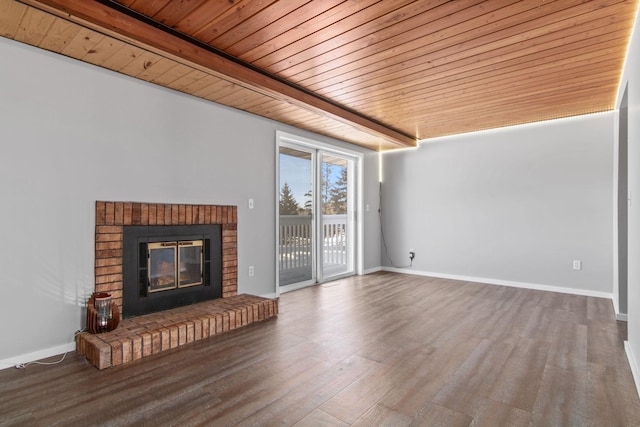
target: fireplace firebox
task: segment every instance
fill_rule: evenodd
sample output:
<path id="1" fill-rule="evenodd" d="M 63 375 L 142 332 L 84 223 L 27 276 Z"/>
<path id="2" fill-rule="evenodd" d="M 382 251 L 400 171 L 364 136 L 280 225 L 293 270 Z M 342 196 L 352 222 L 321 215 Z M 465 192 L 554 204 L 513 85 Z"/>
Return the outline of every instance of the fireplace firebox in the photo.
<path id="1" fill-rule="evenodd" d="M 167 241 L 148 243 L 140 243 L 142 251 L 143 263 L 146 256 L 147 261 L 146 270 L 144 266 L 139 271 L 146 273 L 140 280 L 140 285 L 144 289 L 146 283 L 146 294 L 186 287 L 203 285 L 203 257 L 204 246 L 209 244 L 209 240 L 198 240 L 194 241 Z"/>
<path id="2" fill-rule="evenodd" d="M 216 224 L 206 225 L 148 226 L 125 226 L 123 230 L 123 318 L 159 311 L 222 297 L 222 251 L 221 226 Z"/>

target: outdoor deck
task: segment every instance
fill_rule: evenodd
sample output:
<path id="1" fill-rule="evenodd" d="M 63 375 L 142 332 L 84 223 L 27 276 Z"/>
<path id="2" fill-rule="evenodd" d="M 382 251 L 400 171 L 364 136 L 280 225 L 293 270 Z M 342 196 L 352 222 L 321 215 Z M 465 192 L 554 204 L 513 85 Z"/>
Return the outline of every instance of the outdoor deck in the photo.
<path id="1" fill-rule="evenodd" d="M 280 281 L 281 286 L 312 279 L 313 257 L 312 226 L 312 217 L 305 215 L 280 215 L 279 263 Z M 323 215 L 322 220 L 322 267 L 323 277 L 330 277 L 348 272 L 349 268 L 347 221 L 347 215 Z"/>

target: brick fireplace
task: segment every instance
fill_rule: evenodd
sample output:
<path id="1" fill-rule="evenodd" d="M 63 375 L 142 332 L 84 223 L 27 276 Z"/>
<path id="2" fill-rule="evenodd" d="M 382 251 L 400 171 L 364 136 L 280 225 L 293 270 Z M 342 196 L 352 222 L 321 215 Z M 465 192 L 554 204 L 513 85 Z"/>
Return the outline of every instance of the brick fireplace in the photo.
<path id="1" fill-rule="evenodd" d="M 123 242 L 125 226 L 164 226 L 219 225 L 221 229 L 221 298 L 140 316 L 124 319 L 115 331 L 94 335 L 86 332 L 76 335 L 77 350 L 95 366 L 101 369 L 129 362 L 278 315 L 278 301 L 250 295 L 237 295 L 238 262 L 237 253 L 237 206 L 231 206 L 97 201 L 95 209 L 95 291 L 109 293 L 121 314 L 123 303 Z"/>
<path id="2" fill-rule="evenodd" d="M 154 225 L 176 226 L 181 225 L 199 225 L 220 224 L 222 228 L 222 298 L 226 298 L 237 294 L 237 206 L 141 203 L 96 201 L 95 257 L 95 292 L 109 292 L 122 313 L 123 279 L 123 231 L 125 226 Z"/>

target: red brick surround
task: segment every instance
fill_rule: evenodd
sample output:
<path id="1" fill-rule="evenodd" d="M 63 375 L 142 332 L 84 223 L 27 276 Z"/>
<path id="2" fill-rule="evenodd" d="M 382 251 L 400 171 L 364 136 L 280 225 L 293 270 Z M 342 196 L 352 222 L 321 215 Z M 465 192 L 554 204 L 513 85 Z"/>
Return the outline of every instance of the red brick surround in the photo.
<path id="1" fill-rule="evenodd" d="M 109 292 L 122 314 L 122 291 L 123 281 L 122 268 L 123 246 L 123 227 L 131 225 L 195 225 L 222 224 L 222 298 L 236 296 L 237 290 L 237 206 L 141 203 L 131 202 L 116 202 L 96 201 L 95 253 L 95 292 Z"/>
<path id="2" fill-rule="evenodd" d="M 114 331 L 96 335 L 85 332 L 76 335 L 76 349 L 95 366 L 101 369 L 129 362 L 276 316 L 278 312 L 278 300 L 248 295 L 237 295 L 237 206 L 138 203 L 132 202 L 114 202 L 96 201 L 95 254 L 95 292 L 109 292 L 122 314 L 122 293 L 123 279 L 122 268 L 124 227 L 131 225 L 197 225 L 218 224 L 222 225 L 222 298 L 160 312 L 124 319 Z"/>

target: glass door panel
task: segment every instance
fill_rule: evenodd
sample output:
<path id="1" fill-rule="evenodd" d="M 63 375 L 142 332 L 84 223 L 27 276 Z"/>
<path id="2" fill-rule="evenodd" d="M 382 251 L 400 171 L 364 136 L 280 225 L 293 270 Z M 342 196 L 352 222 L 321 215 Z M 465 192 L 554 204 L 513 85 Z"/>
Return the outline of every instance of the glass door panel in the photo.
<path id="1" fill-rule="evenodd" d="M 178 254 L 178 287 L 182 288 L 185 287 L 203 285 L 203 240 L 197 240 L 195 241 L 182 241 L 178 242 L 179 251 Z"/>
<path id="2" fill-rule="evenodd" d="M 350 181 L 352 161 L 334 154 L 322 153 L 320 169 L 321 173 L 320 186 L 321 209 L 322 213 L 320 221 L 320 249 L 323 281 L 333 277 L 353 272 L 352 236 L 353 232 L 352 215 L 353 205 L 351 191 L 352 185 Z"/>
<path id="3" fill-rule="evenodd" d="M 315 259 L 313 211 L 314 201 L 314 153 L 282 146 L 279 149 L 279 255 L 279 285 L 284 286 L 309 282 L 315 282 Z"/>
<path id="4" fill-rule="evenodd" d="M 149 275 L 148 292 L 154 292 L 176 288 L 176 270 L 177 242 L 161 242 L 157 243 L 148 243 L 148 267 Z"/>

